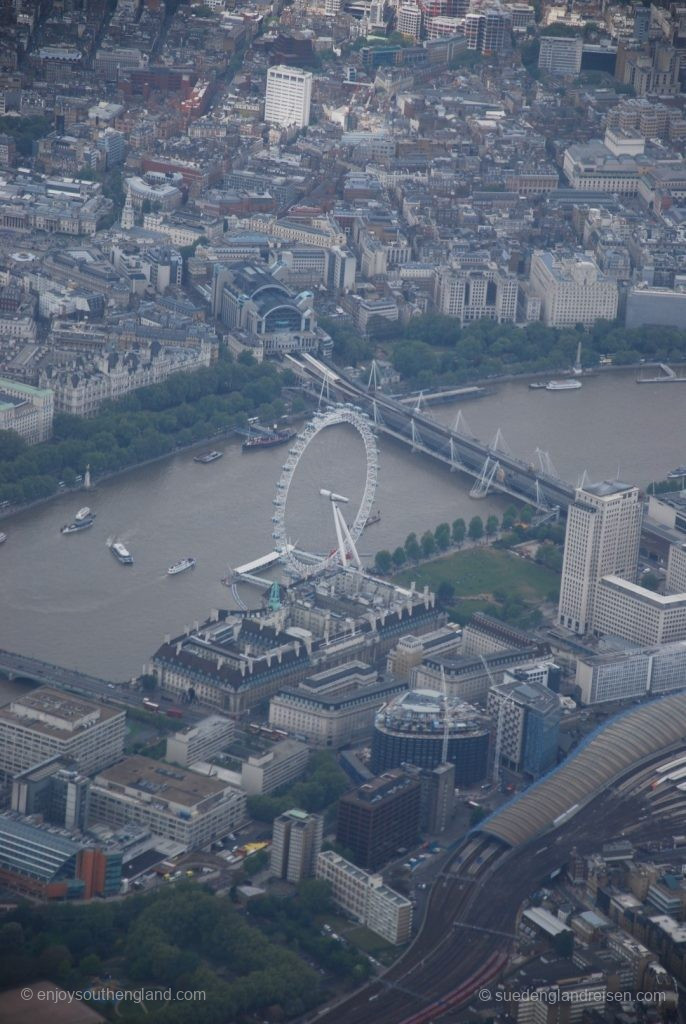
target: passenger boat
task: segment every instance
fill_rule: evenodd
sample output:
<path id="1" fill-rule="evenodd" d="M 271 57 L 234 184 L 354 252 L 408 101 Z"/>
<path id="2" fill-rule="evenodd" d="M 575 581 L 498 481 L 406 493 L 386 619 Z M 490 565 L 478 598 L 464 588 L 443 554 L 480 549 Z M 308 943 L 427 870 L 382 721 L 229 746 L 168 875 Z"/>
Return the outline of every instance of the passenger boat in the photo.
<path id="1" fill-rule="evenodd" d="M 682 465 L 670 471 L 667 475 L 667 479 L 678 479 L 686 476 L 686 466 Z"/>
<path id="2" fill-rule="evenodd" d="M 94 523 L 94 519 L 92 517 L 80 520 L 76 520 L 70 524 L 67 524 L 62 527 L 60 531 L 63 534 L 69 534 L 82 531 L 91 527 Z"/>
<path id="3" fill-rule="evenodd" d="M 530 389 L 546 389 L 547 385 L 545 382 L 537 381 L 533 381 L 528 384 Z"/>
<path id="4" fill-rule="evenodd" d="M 256 435 L 246 438 L 242 444 L 242 450 L 246 451 L 263 448 L 269 448 L 287 443 L 297 434 L 293 431 L 285 430 L 276 430 L 268 433 Z"/>
<path id="5" fill-rule="evenodd" d="M 74 518 L 75 522 L 82 522 L 86 520 L 95 518 L 95 513 L 93 513 L 89 507 L 83 507 L 76 513 Z"/>
<path id="6" fill-rule="evenodd" d="M 568 380 L 559 381 L 553 380 L 549 381 L 545 386 L 545 390 L 552 391 L 575 390 L 582 388 L 582 382 L 576 379 L 570 379 Z"/>
<path id="7" fill-rule="evenodd" d="M 377 510 L 372 512 L 366 521 L 365 528 L 369 526 L 373 525 L 377 523 L 381 520 L 381 511 L 377 509 Z"/>
<path id="8" fill-rule="evenodd" d="M 167 572 L 168 575 L 175 575 L 195 567 L 196 563 L 196 559 L 189 556 L 175 563 L 168 567 Z"/>
<path id="9" fill-rule="evenodd" d="M 133 564 L 133 557 L 125 546 L 120 541 L 115 541 L 110 545 L 110 549 L 115 558 L 123 565 L 129 565 Z"/>
<path id="10" fill-rule="evenodd" d="M 193 461 L 204 464 L 210 463 L 219 459 L 223 456 L 224 453 L 219 451 L 214 450 L 200 455 L 194 456 Z"/>
<path id="11" fill-rule="evenodd" d="M 2 544 L 7 540 L 7 536 L 4 532 L 0 532 L 0 544 Z"/>

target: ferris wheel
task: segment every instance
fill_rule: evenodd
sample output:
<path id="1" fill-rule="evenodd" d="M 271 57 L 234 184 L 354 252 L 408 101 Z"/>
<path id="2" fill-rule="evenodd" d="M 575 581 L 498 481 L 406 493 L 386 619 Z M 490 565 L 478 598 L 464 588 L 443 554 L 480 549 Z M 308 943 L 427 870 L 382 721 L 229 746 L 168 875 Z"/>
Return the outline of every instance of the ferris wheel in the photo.
<path id="1" fill-rule="evenodd" d="M 335 565 L 345 566 L 350 560 L 359 568 L 361 564 L 356 545 L 372 510 L 378 478 L 378 451 L 376 441 L 369 418 L 357 408 L 349 404 L 339 404 L 328 410 L 316 413 L 296 439 L 291 447 L 276 487 L 276 494 L 273 501 L 274 511 L 272 518 L 275 548 L 300 578 L 307 578 Z M 366 460 L 366 476 L 364 490 L 360 505 L 352 525 L 348 527 L 339 506 L 350 502 L 347 497 L 324 489 L 320 489 L 320 495 L 331 503 L 337 545 L 329 554 L 321 558 L 303 559 L 287 538 L 285 520 L 288 495 L 297 466 L 311 441 L 324 429 L 339 424 L 348 424 L 357 431 L 364 445 Z"/>

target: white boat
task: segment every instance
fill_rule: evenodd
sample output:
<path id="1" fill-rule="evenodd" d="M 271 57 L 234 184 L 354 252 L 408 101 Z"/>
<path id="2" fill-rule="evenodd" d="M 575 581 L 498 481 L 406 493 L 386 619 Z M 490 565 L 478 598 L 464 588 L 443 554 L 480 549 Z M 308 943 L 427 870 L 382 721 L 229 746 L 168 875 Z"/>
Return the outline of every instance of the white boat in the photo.
<path id="1" fill-rule="evenodd" d="M 89 507 L 83 507 L 76 513 L 74 518 L 75 522 L 81 522 L 85 520 L 94 518 L 96 513 L 93 513 Z"/>
<path id="2" fill-rule="evenodd" d="M 62 527 L 60 531 L 63 534 L 69 534 L 82 531 L 89 528 L 94 525 L 94 520 L 91 518 L 87 518 L 79 521 L 75 521 Z"/>
<path id="3" fill-rule="evenodd" d="M 133 557 L 125 546 L 120 541 L 115 541 L 110 545 L 110 549 L 113 554 L 121 564 L 128 565 L 133 564 Z"/>
<path id="4" fill-rule="evenodd" d="M 545 385 L 545 389 L 549 391 L 576 390 L 582 388 L 582 382 L 576 379 L 569 379 L 560 381 L 552 380 Z"/>
<path id="5" fill-rule="evenodd" d="M 670 471 L 667 475 L 667 479 L 671 480 L 675 479 L 679 479 L 686 476 L 686 466 L 682 465 Z"/>
<path id="6" fill-rule="evenodd" d="M 189 556 L 169 566 L 167 573 L 169 575 L 173 575 L 178 574 L 195 567 L 196 563 L 196 559 Z"/>
<path id="7" fill-rule="evenodd" d="M 7 536 L 4 532 L 0 532 L 0 544 L 2 544 L 7 540 Z"/>

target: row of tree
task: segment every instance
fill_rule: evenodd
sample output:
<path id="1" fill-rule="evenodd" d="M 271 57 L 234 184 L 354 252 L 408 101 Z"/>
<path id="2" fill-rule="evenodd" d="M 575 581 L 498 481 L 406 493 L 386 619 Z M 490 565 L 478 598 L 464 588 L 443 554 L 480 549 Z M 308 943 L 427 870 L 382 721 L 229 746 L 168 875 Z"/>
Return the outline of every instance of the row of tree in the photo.
<path id="1" fill-rule="evenodd" d="M 485 537 L 490 539 L 496 536 L 500 530 L 511 530 L 517 522 L 526 524 L 530 522 L 534 511 L 527 506 L 519 511 L 512 505 L 505 510 L 501 521 L 495 514 L 488 515 L 485 524 L 481 516 L 476 515 L 470 519 L 469 524 L 461 517 L 455 519 L 451 525 L 446 522 L 439 524 L 433 531 L 427 530 L 418 538 L 415 532 L 410 533 L 403 544 L 392 551 L 383 548 L 375 554 L 375 570 L 383 575 L 395 570 L 400 570 L 408 563 L 416 563 L 423 559 L 428 559 L 439 553 L 445 552 L 452 546 L 461 547 L 467 538 L 476 543 Z"/>
<path id="2" fill-rule="evenodd" d="M 53 439 L 42 444 L 29 446 L 13 431 L 0 431 L 0 501 L 21 504 L 47 497 L 56 492 L 60 482 L 72 487 L 89 464 L 94 475 L 120 470 L 172 452 L 176 449 L 245 424 L 249 415 L 256 414 L 268 421 L 283 415 L 286 407 L 281 397 L 281 378 L 272 364 L 256 365 L 250 356 L 235 361 L 224 352 L 215 366 L 190 373 L 176 374 L 163 383 L 133 392 L 116 402 L 105 403 L 95 417 L 88 419 L 60 413 L 55 415 Z"/>
<path id="3" fill-rule="evenodd" d="M 424 387 L 473 381 L 499 375 L 553 371 L 570 366 L 574 363 L 578 342 L 582 341 L 584 366 L 596 366 L 602 357 L 611 358 L 614 365 L 627 365 L 644 360 L 678 362 L 686 359 L 686 329 L 664 328 L 658 331 L 646 326 L 629 330 L 613 321 L 599 321 L 588 331 L 582 327 L 558 329 L 536 322 L 522 328 L 510 323 L 502 324 L 482 319 L 462 327 L 457 319 L 437 314 L 426 314 L 412 319 L 404 326 L 384 320 L 376 321 L 368 339 L 362 339 L 349 324 L 333 321 L 323 321 L 334 341 L 334 353 L 337 363 L 354 365 L 372 357 L 376 344 L 381 344 L 389 353 L 392 364 L 402 377 L 415 386 Z"/>

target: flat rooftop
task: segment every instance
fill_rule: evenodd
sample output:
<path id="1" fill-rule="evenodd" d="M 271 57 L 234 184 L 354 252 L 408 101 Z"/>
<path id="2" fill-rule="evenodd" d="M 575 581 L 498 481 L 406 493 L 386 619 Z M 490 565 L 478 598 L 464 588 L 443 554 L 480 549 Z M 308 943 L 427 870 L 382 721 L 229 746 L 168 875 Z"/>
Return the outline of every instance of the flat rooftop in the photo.
<path id="1" fill-rule="evenodd" d="M 111 790 L 132 790 L 160 800 L 192 808 L 209 798 L 220 794 L 229 788 L 225 782 L 174 766 L 170 766 L 149 758 L 138 755 L 134 755 L 123 759 L 96 775 L 96 782 L 104 785 Z"/>

